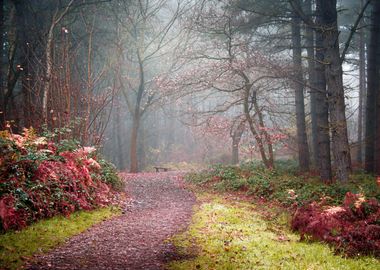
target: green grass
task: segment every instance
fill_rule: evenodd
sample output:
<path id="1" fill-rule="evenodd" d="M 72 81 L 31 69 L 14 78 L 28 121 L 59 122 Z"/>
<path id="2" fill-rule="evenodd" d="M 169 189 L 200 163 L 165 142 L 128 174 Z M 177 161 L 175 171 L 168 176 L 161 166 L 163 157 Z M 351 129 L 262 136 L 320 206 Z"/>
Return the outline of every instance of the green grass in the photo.
<path id="1" fill-rule="evenodd" d="M 342 269 L 379 269 L 380 261 L 374 258 L 367 257 L 353 258 L 346 258 L 335 255 L 330 247 L 322 243 L 299 242 L 299 236 L 290 232 L 284 225 L 276 224 L 263 218 L 259 211 L 255 211 L 255 207 L 251 204 L 237 201 L 233 202 L 224 199 L 216 195 L 199 195 L 200 203 L 196 210 L 191 224 L 187 231 L 170 239 L 175 245 L 179 253 L 188 259 L 171 262 L 167 267 L 172 270 L 185 269 L 219 269 L 223 270 L 234 269 Z"/>
<path id="2" fill-rule="evenodd" d="M 19 269 L 25 261 L 30 259 L 33 254 L 45 252 L 62 243 L 72 236 L 79 234 L 92 226 L 102 221 L 117 215 L 121 212 L 114 208 L 108 207 L 90 211 L 81 211 L 73 213 L 68 219 L 62 216 L 54 217 L 50 219 L 40 221 L 20 231 L 8 232 L 6 234 L 0 235 L 0 269 Z"/>

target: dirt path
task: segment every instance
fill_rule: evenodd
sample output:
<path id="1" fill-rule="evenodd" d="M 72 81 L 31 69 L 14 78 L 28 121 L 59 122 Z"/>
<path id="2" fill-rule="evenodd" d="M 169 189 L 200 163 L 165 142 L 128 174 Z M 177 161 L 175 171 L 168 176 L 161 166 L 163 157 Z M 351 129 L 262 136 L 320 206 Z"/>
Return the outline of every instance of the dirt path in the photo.
<path id="1" fill-rule="evenodd" d="M 125 214 L 120 217 L 103 222 L 84 233 L 74 237 L 62 246 L 45 255 L 38 257 L 37 262 L 27 269 L 161 269 L 164 263 L 174 256 L 172 248 L 169 244 L 164 243 L 164 240 L 186 227 L 191 219 L 192 207 L 195 202 L 195 197 L 189 192 L 182 188 L 182 181 L 177 173 L 139 174 L 135 175 L 127 174 L 123 175 L 127 182 L 127 191 L 132 197 L 125 210 Z"/>

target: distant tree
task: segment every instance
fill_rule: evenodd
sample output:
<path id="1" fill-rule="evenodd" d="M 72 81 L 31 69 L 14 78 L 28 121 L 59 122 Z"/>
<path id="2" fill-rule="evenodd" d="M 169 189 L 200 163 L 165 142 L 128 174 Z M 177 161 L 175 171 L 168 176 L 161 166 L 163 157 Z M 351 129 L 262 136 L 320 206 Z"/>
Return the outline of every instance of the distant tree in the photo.
<path id="1" fill-rule="evenodd" d="M 121 87 L 121 91 L 132 119 L 131 133 L 129 138 L 130 172 L 139 172 L 138 159 L 138 144 L 139 132 L 143 118 L 151 108 L 161 97 L 160 93 L 153 88 L 153 77 L 157 76 L 155 69 L 159 65 L 164 70 L 164 64 L 158 62 L 163 59 L 169 47 L 173 46 L 173 42 L 177 36 L 172 31 L 179 16 L 182 12 L 187 2 L 177 2 L 172 9 L 167 0 L 141 0 L 137 1 L 115 1 L 113 8 L 113 12 L 117 19 L 116 26 L 122 41 L 121 45 L 122 51 L 120 55 L 123 60 L 123 67 L 120 74 L 124 77 L 120 79 Z M 166 19 L 161 21 L 158 15 L 166 13 Z M 169 61 L 165 63 L 169 67 Z"/>

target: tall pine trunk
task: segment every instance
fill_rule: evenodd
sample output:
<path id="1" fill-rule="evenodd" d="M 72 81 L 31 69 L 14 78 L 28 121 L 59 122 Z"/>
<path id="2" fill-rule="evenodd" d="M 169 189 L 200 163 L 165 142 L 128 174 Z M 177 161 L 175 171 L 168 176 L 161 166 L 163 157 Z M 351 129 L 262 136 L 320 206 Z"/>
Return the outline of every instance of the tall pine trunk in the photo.
<path id="1" fill-rule="evenodd" d="M 295 95 L 296 117 L 297 133 L 298 155 L 300 170 L 303 171 L 309 171 L 309 152 L 307 140 L 306 128 L 305 119 L 304 96 L 303 90 L 304 90 L 303 84 L 302 63 L 301 35 L 301 20 L 298 15 L 294 11 L 292 21 L 292 43 L 293 59 L 294 85 Z"/>
<path id="2" fill-rule="evenodd" d="M 330 182 L 332 179 L 330 145 L 329 125 L 328 114 L 328 109 L 326 85 L 325 72 L 325 67 L 323 63 L 325 51 L 323 44 L 323 32 L 321 28 L 317 28 L 315 35 L 315 43 L 316 47 L 315 58 L 315 82 L 316 90 L 315 94 L 316 96 L 317 120 L 318 132 L 317 136 L 319 149 L 319 169 L 321 180 L 324 182 Z M 316 24 L 321 25 L 321 7 L 323 1 L 316 1 Z"/>
<path id="3" fill-rule="evenodd" d="M 1 43 L 0 50 L 0 129 L 4 129 L 5 125 L 5 118 L 4 120 L 5 113 L 4 109 L 5 95 L 5 89 L 4 84 L 3 86 L 5 75 L 4 77 L 3 70 L 3 46 L 4 42 L 3 37 L 5 29 L 4 28 L 4 12 L 3 8 L 4 4 L 4 0 L 0 0 L 0 45 Z"/>
<path id="4" fill-rule="evenodd" d="M 320 5 L 321 11 L 321 23 L 323 42 L 323 46 L 325 50 L 324 65 L 325 63 L 325 74 L 328 91 L 328 100 L 330 116 L 330 127 L 332 138 L 332 147 L 337 177 L 339 181 L 348 181 L 349 174 L 351 170 L 350 149 L 349 149 L 345 109 L 345 101 L 343 83 L 343 75 L 339 47 L 339 34 L 337 24 L 337 17 L 336 0 L 327 0 L 323 1 L 319 0 L 316 2 L 324 2 Z"/>
<path id="5" fill-rule="evenodd" d="M 305 43 L 307 54 L 308 72 L 310 92 L 310 106 L 312 142 L 312 158 L 315 168 L 320 168 L 319 150 L 318 139 L 318 132 L 317 105 L 317 86 L 315 80 L 315 52 L 314 35 L 314 31 L 312 27 L 306 24 L 305 35 Z M 308 16 L 309 20 L 312 20 L 312 5 L 311 0 L 305 0 L 305 14 Z"/>
<path id="6" fill-rule="evenodd" d="M 380 83 L 379 79 L 380 73 L 380 51 L 379 47 L 380 39 L 380 1 L 373 1 L 373 8 L 371 16 L 371 25 L 369 46 L 368 50 L 367 71 L 368 76 L 367 83 L 366 121 L 365 148 L 365 168 L 367 172 L 374 173 L 375 171 L 375 158 L 378 163 L 380 152 L 380 145 L 378 137 L 380 134 L 379 128 L 380 126 L 379 110 L 376 111 L 376 107 L 380 104 L 376 101 L 379 97 L 379 91 Z M 380 169 L 380 163 L 378 167 L 378 173 Z M 376 132 L 377 129 L 379 133 Z"/>
<path id="7" fill-rule="evenodd" d="M 362 164 L 363 150 L 363 108 L 364 99 L 366 91 L 366 71 L 365 62 L 366 64 L 365 55 L 365 39 L 364 28 L 361 28 L 359 34 L 359 95 L 358 118 L 358 128 L 357 133 L 358 149 L 356 159 L 359 164 Z M 362 3 L 363 5 L 363 0 Z"/>

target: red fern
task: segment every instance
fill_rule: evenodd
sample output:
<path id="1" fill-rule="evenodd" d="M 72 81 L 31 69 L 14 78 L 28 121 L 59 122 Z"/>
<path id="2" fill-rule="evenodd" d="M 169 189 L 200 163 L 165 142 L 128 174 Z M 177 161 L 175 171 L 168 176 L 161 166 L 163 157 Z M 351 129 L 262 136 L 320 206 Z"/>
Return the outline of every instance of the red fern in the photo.
<path id="1" fill-rule="evenodd" d="M 361 254 L 373 254 L 380 257 L 380 205 L 378 201 L 374 199 L 366 200 L 362 195 L 358 194 L 347 193 L 343 205 L 339 207 L 328 207 L 315 203 L 299 208 L 296 212 L 292 220 L 292 229 L 301 233 L 301 240 L 307 236 L 315 240 L 321 240 L 335 245 L 338 249 L 343 251 L 350 255 Z"/>

